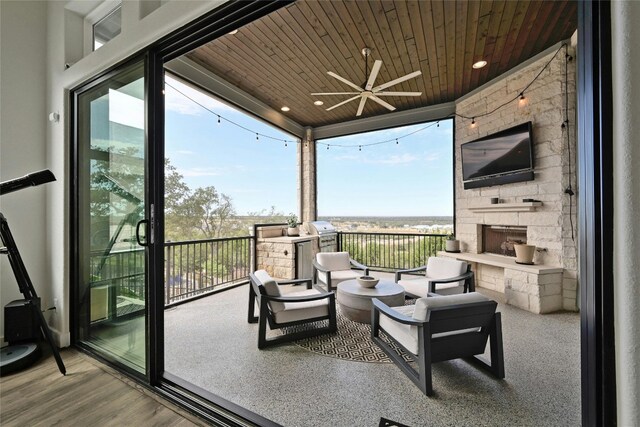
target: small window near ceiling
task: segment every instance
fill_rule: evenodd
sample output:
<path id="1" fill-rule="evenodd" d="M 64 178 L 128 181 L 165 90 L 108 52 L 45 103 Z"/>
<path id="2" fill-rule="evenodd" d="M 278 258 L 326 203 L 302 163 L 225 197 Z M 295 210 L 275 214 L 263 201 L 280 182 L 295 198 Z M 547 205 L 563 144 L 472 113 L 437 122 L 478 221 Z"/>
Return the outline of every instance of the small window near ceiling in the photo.
<path id="1" fill-rule="evenodd" d="M 96 22 L 93 26 L 93 50 L 95 51 L 109 41 L 116 37 L 121 31 L 121 24 L 122 20 L 121 15 L 121 5 L 119 5 L 103 18 Z"/>

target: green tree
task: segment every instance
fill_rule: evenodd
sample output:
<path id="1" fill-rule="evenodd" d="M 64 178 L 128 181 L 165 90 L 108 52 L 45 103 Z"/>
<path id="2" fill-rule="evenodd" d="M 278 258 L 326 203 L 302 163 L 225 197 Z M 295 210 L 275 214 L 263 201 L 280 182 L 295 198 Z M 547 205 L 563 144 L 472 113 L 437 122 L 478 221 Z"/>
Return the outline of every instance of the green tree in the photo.
<path id="1" fill-rule="evenodd" d="M 183 240 L 217 238 L 231 234 L 237 227 L 236 212 L 230 196 L 218 192 L 214 186 L 200 187 L 193 190 L 186 185 L 183 175 L 179 173 L 169 160 L 165 158 L 165 240 Z"/>

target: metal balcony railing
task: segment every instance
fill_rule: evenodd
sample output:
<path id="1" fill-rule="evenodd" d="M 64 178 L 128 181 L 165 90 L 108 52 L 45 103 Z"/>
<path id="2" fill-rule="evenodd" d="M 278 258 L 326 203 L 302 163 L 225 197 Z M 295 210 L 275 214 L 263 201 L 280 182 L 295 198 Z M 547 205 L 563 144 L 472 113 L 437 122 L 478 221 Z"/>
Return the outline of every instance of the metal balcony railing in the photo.
<path id="1" fill-rule="evenodd" d="M 168 305 L 206 293 L 241 281 L 248 280 L 251 266 L 251 236 L 243 237 L 223 238 L 165 243 L 165 304 Z"/>
<path id="2" fill-rule="evenodd" d="M 348 251 L 353 259 L 375 270 L 388 271 L 418 267 L 425 264 L 430 256 L 435 256 L 438 251 L 445 249 L 446 234 L 402 234 L 396 233 L 338 232 L 338 248 L 342 251 Z"/>
<path id="3" fill-rule="evenodd" d="M 145 255 L 144 248 L 132 249 L 123 250 L 115 250 L 106 254 L 102 251 L 96 251 L 92 252 L 90 260 L 91 282 L 92 287 L 107 285 L 114 288 L 115 295 L 129 297 L 145 301 Z"/>
<path id="4" fill-rule="evenodd" d="M 164 268 L 165 306 L 179 303 L 222 288 L 247 281 L 251 268 L 253 236 L 172 242 L 165 242 L 165 264 Z M 428 257 L 436 255 L 437 251 L 444 250 L 446 234 L 414 234 L 351 232 L 338 232 L 338 250 L 348 251 L 355 260 L 366 265 L 375 270 L 388 271 L 410 268 L 426 264 Z M 144 247 L 133 250 L 114 251 L 106 255 L 97 253 L 92 255 L 93 286 L 107 284 L 115 291 L 115 295 L 145 301 L 145 258 Z"/>

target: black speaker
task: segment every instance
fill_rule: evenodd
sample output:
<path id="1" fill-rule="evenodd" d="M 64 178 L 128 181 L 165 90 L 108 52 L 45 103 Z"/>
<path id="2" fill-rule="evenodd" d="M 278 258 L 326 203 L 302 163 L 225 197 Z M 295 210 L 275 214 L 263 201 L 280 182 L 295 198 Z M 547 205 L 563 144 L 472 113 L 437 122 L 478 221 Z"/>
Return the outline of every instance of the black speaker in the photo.
<path id="1" fill-rule="evenodd" d="M 15 343 L 30 341 L 38 341 L 40 337 L 38 329 L 39 325 L 37 316 L 28 300 L 15 300 L 4 306 L 5 335 L 4 339 L 11 345 Z M 40 311 L 40 299 L 36 298 L 33 302 Z"/>

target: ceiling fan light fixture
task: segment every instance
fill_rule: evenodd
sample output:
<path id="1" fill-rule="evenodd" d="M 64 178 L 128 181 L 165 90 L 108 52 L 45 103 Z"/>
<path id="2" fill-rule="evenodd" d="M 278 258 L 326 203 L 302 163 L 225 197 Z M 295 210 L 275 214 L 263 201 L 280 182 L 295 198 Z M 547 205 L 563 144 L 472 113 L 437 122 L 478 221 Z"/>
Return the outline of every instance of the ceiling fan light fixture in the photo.
<path id="1" fill-rule="evenodd" d="M 483 60 L 481 60 L 476 62 L 472 65 L 473 70 L 474 69 L 479 69 L 484 67 L 487 65 L 487 61 Z"/>
<path id="2" fill-rule="evenodd" d="M 320 100 L 317 100 L 313 102 L 315 104 L 313 105 L 320 106 L 324 104 L 324 102 Z"/>
<path id="3" fill-rule="evenodd" d="M 328 75 L 353 88 L 356 91 L 348 92 L 325 92 L 311 93 L 312 96 L 347 95 L 355 95 L 350 98 L 336 104 L 326 109 L 328 112 L 343 105 L 359 99 L 359 105 L 356 113 L 356 117 L 361 116 L 364 110 L 365 104 L 368 99 L 384 107 L 390 111 L 397 110 L 394 106 L 380 98 L 388 96 L 421 96 L 423 92 L 389 91 L 385 91 L 386 88 L 396 85 L 405 81 L 420 76 L 422 72 L 418 70 L 375 87 L 375 81 L 382 67 L 382 60 L 375 60 L 369 72 L 368 59 L 371 54 L 371 49 L 366 47 L 361 51 L 365 59 L 365 83 L 358 85 L 332 71 L 327 71 Z M 322 105 L 322 101 L 315 101 L 314 105 Z"/>
<path id="4" fill-rule="evenodd" d="M 290 111 L 290 108 L 287 106 L 283 106 L 282 108 L 281 106 L 281 111 L 286 112 Z"/>

